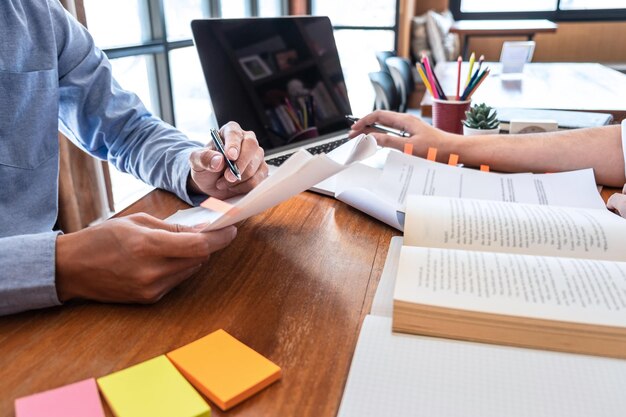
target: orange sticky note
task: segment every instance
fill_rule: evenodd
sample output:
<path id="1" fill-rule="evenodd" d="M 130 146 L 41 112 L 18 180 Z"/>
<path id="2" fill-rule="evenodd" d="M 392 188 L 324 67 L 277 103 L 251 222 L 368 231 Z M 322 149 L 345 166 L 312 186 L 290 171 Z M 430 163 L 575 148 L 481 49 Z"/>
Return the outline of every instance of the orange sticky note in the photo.
<path id="1" fill-rule="evenodd" d="M 487 165 L 481 165 L 480 168 L 481 171 L 485 172 L 489 172 L 490 170 L 489 166 Z"/>
<path id="2" fill-rule="evenodd" d="M 413 153 L 413 144 L 411 143 L 405 143 L 404 148 L 404 153 L 407 154 L 412 155 Z"/>
<path id="3" fill-rule="evenodd" d="M 459 156 L 455 154 L 450 154 L 448 164 L 454 166 L 455 166 L 458 164 Z"/>
<path id="4" fill-rule="evenodd" d="M 213 197 L 209 197 L 209 198 L 202 202 L 199 206 L 215 211 L 223 213 L 227 213 L 227 212 L 234 207 L 228 203 Z"/>
<path id="5" fill-rule="evenodd" d="M 429 148 L 428 151 L 427 156 L 427 160 L 434 161 L 436 161 L 437 149 L 435 148 Z"/>
<path id="6" fill-rule="evenodd" d="M 236 405 L 278 380 L 281 376 L 281 369 L 275 364 L 224 331 L 220 329 L 194 342 L 168 353 L 167 357 L 192 384 L 196 388 L 206 396 L 224 411 Z"/>

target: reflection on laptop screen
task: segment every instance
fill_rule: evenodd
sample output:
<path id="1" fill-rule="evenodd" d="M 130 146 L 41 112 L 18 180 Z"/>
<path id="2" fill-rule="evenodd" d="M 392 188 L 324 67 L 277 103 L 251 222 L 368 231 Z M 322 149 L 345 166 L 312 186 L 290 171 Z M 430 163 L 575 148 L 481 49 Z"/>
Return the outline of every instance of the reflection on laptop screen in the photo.
<path id="1" fill-rule="evenodd" d="M 237 121 L 244 129 L 255 131 L 261 146 L 268 150 L 345 129 L 349 126 L 343 117 L 351 111 L 331 24 L 327 17 L 284 17 L 277 18 L 219 19 L 196 20 L 192 22 L 193 34 L 217 120 L 220 125 L 232 120 Z"/>

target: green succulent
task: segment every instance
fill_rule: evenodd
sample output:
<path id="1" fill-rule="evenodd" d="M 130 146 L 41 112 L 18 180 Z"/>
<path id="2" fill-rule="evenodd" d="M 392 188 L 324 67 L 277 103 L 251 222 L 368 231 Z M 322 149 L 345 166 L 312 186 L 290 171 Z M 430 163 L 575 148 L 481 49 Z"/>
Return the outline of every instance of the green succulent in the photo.
<path id="1" fill-rule="evenodd" d="M 477 129 L 494 129 L 498 127 L 500 123 L 497 117 L 497 113 L 495 109 L 483 103 L 472 106 L 469 111 L 465 111 L 466 118 L 463 122 L 464 125 L 470 128 Z"/>

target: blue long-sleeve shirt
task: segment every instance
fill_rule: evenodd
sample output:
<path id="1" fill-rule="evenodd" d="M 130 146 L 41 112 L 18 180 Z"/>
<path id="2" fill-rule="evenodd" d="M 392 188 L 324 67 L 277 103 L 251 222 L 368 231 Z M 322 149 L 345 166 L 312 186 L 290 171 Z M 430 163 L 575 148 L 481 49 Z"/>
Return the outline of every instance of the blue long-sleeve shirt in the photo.
<path id="1" fill-rule="evenodd" d="M 55 244 L 58 233 L 53 231 L 58 211 L 58 177 L 59 155 L 57 134 L 59 130 L 89 154 L 111 162 L 122 171 L 130 173 L 150 184 L 173 192 L 190 203 L 186 185 L 189 169 L 188 154 L 202 145 L 190 141 L 181 133 L 149 113 L 135 95 L 122 89 L 112 77 L 110 64 L 86 30 L 65 11 L 57 0 L 3 0 L 0 6 L 0 315 L 59 304 L 55 284 Z"/>

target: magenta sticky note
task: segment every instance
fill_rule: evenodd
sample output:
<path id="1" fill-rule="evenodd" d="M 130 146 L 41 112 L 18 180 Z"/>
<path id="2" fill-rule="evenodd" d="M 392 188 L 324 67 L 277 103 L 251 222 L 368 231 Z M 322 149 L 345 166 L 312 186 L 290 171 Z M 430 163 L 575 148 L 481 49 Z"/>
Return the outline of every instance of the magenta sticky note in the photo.
<path id="1" fill-rule="evenodd" d="M 98 391 L 95 379 L 92 378 L 58 388 L 28 396 L 16 399 L 15 404 L 16 417 L 104 417 L 104 413 Z"/>

